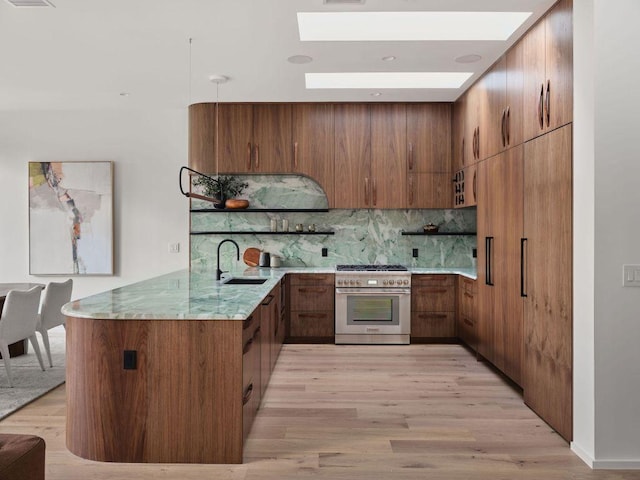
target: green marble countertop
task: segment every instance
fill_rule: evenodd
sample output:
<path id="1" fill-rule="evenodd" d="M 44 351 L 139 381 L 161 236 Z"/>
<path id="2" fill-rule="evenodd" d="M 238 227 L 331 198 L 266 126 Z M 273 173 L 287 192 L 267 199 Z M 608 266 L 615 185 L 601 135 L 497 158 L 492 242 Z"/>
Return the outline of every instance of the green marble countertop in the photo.
<path id="1" fill-rule="evenodd" d="M 62 311 L 65 315 L 78 318 L 132 320 L 146 319 L 193 320 L 244 320 L 257 308 L 269 293 L 287 273 L 335 273 L 335 267 L 302 267 L 300 268 L 249 268 L 236 270 L 224 275 L 267 278 L 266 283 L 259 285 L 224 285 L 215 280 L 212 273 L 203 273 L 191 272 L 187 269 L 167 274 L 73 301 L 63 306 Z M 476 279 L 475 269 L 436 268 L 410 268 L 411 273 L 420 274 L 458 274 Z"/>

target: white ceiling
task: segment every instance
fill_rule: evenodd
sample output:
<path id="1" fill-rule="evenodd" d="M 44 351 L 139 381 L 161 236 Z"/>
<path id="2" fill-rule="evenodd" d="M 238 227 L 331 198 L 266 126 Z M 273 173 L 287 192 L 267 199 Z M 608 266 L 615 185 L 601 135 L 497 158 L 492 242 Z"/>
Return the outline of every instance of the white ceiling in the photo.
<path id="1" fill-rule="evenodd" d="M 453 101 L 552 5 L 555 0 L 366 0 L 363 5 L 325 5 L 322 0 L 51 0 L 55 7 L 14 7 L 5 0 L 0 0 L 0 110 L 148 108 L 182 108 L 191 103 L 216 100 L 216 86 L 209 81 L 210 74 L 224 74 L 231 79 L 219 87 L 219 101 L 276 102 L 327 101 Z M 533 16 L 505 42 L 300 42 L 295 14 L 299 11 L 354 11 L 533 11 Z M 371 97 L 372 90 L 305 90 L 304 72 L 377 71 L 471 71 L 476 73 L 459 89 L 433 90 L 401 89 L 381 90 L 382 96 Z M 454 58 L 470 54 L 482 55 L 482 60 L 472 64 L 455 63 Z M 309 55 L 315 60 L 307 64 L 291 64 L 286 59 L 293 55 Z M 397 56 L 394 62 L 383 61 L 382 56 Z"/>

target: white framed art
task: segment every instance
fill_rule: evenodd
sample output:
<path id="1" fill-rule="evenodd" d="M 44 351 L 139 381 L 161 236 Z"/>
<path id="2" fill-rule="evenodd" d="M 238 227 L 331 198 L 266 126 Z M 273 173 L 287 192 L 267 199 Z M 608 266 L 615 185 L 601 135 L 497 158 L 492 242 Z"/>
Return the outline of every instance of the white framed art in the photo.
<path id="1" fill-rule="evenodd" d="M 113 275 L 113 161 L 65 161 L 59 162 L 29 162 L 29 273 L 33 275 Z"/>

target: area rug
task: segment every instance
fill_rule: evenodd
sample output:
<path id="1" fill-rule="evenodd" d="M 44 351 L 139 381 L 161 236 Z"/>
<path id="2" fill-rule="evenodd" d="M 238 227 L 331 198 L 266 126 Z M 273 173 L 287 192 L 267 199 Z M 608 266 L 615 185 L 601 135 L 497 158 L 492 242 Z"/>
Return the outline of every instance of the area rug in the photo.
<path id="1" fill-rule="evenodd" d="M 10 388 L 3 362 L 0 358 L 0 419 L 4 418 L 24 406 L 65 382 L 65 327 L 59 326 L 50 330 L 49 334 L 53 363 L 53 368 L 49 367 L 47 356 L 39 333 L 37 335 L 45 369 L 44 373 L 40 368 L 37 358 L 31 345 L 29 344 L 28 353 L 11 359 L 12 374 L 14 387 Z"/>

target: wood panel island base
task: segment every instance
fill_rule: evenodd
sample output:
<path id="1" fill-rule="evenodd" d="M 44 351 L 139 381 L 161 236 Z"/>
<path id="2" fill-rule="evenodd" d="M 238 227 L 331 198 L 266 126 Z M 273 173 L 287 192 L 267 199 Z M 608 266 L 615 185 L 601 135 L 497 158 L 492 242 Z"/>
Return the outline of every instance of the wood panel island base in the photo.
<path id="1" fill-rule="evenodd" d="M 67 317 L 67 364 L 74 367 L 67 369 L 67 418 L 66 443 L 71 452 L 85 459 L 114 462 L 191 463 L 242 463 L 243 431 L 243 350 L 243 320 L 105 320 Z M 125 351 L 136 351 L 135 369 L 125 369 Z"/>

